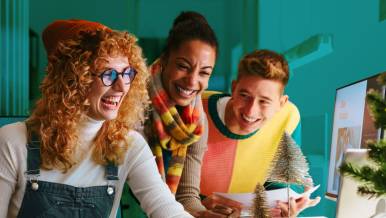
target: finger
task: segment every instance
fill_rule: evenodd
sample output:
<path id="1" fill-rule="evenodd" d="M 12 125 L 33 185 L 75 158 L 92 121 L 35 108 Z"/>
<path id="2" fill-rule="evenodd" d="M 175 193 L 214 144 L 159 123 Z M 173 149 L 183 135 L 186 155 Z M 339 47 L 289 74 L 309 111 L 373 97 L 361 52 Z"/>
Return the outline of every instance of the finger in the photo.
<path id="1" fill-rule="evenodd" d="M 202 218 L 225 218 L 228 216 L 226 215 L 225 215 L 213 212 L 214 211 L 207 210 L 209 211 L 205 211 L 201 213 L 199 217 Z"/>
<path id="2" fill-rule="evenodd" d="M 310 200 L 308 204 L 310 208 L 311 207 L 315 206 L 320 202 L 321 198 L 319 196 L 314 199 Z"/>
<path id="3" fill-rule="evenodd" d="M 294 198 L 291 197 L 289 201 L 290 205 L 290 207 L 291 215 L 299 213 L 298 212 L 298 206 Z M 300 202 L 303 204 L 305 204 L 305 202 L 303 201 Z"/>
<path id="4" fill-rule="evenodd" d="M 277 208 L 271 208 L 270 211 L 270 217 L 280 217 L 281 215 L 281 209 Z"/>
<path id="5" fill-rule="evenodd" d="M 303 210 L 307 205 L 308 207 L 308 204 L 310 201 L 308 197 L 303 197 L 299 199 L 298 198 L 295 202 L 295 205 L 291 204 L 291 205 L 292 208 L 296 208 L 298 210 Z"/>
<path id="6" fill-rule="evenodd" d="M 202 203 L 207 209 L 211 209 L 213 208 L 215 203 L 213 197 L 213 195 L 211 195 L 207 197 L 203 200 L 202 199 Z"/>
<path id="7" fill-rule="evenodd" d="M 230 215 L 234 210 L 230 207 L 228 207 L 224 205 L 217 204 L 212 210 L 214 212 L 223 214 L 228 215 Z"/>
<path id="8" fill-rule="evenodd" d="M 240 210 L 236 209 L 233 210 L 235 211 L 231 212 L 233 213 L 229 215 L 228 218 L 239 218 L 241 213 Z"/>
<path id="9" fill-rule="evenodd" d="M 219 195 L 213 195 L 213 201 L 219 204 L 228 206 L 241 209 L 242 208 L 242 204 L 240 202 L 236 201 L 235 201 L 231 199 L 226 198 Z"/>
<path id="10" fill-rule="evenodd" d="M 285 211 L 283 212 L 288 213 L 288 204 L 284 202 L 278 201 L 277 200 L 276 208 L 280 209 L 281 212 Z"/>
<path id="11" fill-rule="evenodd" d="M 306 196 L 302 196 L 304 197 L 301 197 L 295 200 L 297 204 L 301 204 L 308 201 L 309 199 L 310 198 Z"/>

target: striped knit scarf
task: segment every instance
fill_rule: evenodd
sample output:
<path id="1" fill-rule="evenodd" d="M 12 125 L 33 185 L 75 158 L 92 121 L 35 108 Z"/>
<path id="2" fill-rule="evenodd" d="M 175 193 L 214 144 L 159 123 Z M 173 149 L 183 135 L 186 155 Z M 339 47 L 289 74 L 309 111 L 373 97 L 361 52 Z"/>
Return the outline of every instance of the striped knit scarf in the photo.
<path id="1" fill-rule="evenodd" d="M 152 126 L 152 134 L 150 137 L 153 152 L 156 157 L 157 166 L 160 173 L 172 192 L 175 194 L 178 186 L 183 169 L 188 146 L 198 141 L 202 133 L 203 127 L 200 121 L 200 109 L 202 106 L 201 97 L 198 95 L 194 101 L 189 105 L 182 108 L 179 113 L 174 105 L 169 98 L 161 83 L 161 66 L 159 60 L 157 60 L 151 65 L 150 69 L 152 76 L 150 91 L 150 96 L 154 109 L 152 112 L 153 119 Z M 163 158 L 163 149 L 171 151 L 171 157 L 165 178 L 165 172 Z"/>

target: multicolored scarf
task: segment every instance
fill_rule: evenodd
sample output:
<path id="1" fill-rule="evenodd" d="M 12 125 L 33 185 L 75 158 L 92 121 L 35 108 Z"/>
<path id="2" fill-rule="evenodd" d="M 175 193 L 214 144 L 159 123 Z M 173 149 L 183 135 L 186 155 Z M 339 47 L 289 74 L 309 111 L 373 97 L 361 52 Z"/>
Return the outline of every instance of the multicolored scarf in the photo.
<path id="1" fill-rule="evenodd" d="M 157 60 L 151 65 L 150 70 L 152 77 L 150 92 L 150 96 L 154 109 L 152 112 L 152 134 L 149 139 L 151 143 L 153 152 L 156 157 L 156 162 L 160 173 L 170 189 L 172 193 L 176 193 L 183 169 L 188 146 L 198 141 L 203 131 L 203 126 L 200 122 L 200 111 L 202 107 L 201 97 L 198 95 L 191 104 L 182 108 L 179 113 L 162 86 L 161 77 L 161 66 L 159 60 Z M 171 152 L 171 156 L 165 178 L 165 172 L 163 158 L 163 150 L 167 150 Z"/>

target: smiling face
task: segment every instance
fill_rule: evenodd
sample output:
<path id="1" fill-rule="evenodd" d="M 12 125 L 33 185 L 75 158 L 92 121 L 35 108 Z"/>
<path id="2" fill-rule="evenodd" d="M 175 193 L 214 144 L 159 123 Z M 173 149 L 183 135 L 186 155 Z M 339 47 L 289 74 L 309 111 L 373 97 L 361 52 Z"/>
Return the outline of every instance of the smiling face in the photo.
<path id="1" fill-rule="evenodd" d="M 215 49 L 208 44 L 199 40 L 193 40 L 182 43 L 180 47 L 170 53 L 166 60 L 162 61 L 163 68 L 162 75 L 162 80 L 163 86 L 171 99 L 176 105 L 185 106 L 191 103 L 193 99 L 207 88 L 209 79 L 214 67 L 216 55 Z"/>
<path id="2" fill-rule="evenodd" d="M 236 134 L 245 135 L 253 132 L 262 127 L 264 123 L 272 117 L 284 104 L 288 100 L 288 96 L 282 95 L 283 86 L 281 82 L 273 80 L 265 79 L 256 75 L 245 75 L 240 77 L 238 81 L 233 81 L 232 86 L 232 96 L 226 107 L 225 114 L 225 123 L 230 131 Z"/>
<path id="3" fill-rule="evenodd" d="M 120 74 L 117 79 L 112 86 L 105 86 L 100 78 L 101 77 L 94 76 L 94 80 L 91 85 L 89 92 L 88 99 L 90 103 L 90 107 L 88 112 L 88 116 L 94 119 L 99 120 L 111 120 L 117 117 L 119 108 L 125 96 L 130 88 L 130 84 L 125 84 Z M 98 75 L 107 70 L 112 69 L 116 70 L 117 72 L 121 72 L 125 69 L 130 66 L 127 57 L 119 56 L 114 57 L 110 57 L 106 59 L 106 63 L 99 67 L 96 71 Z"/>

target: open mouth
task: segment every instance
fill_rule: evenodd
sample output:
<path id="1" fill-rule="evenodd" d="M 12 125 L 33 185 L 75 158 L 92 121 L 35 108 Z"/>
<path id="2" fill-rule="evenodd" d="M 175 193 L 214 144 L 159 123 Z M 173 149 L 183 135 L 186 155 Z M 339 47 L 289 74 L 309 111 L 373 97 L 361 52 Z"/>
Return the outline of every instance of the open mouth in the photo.
<path id="1" fill-rule="evenodd" d="M 195 93 L 199 91 L 191 89 L 184 88 L 178 85 L 175 85 L 176 89 L 181 96 L 186 98 L 190 98 L 190 97 L 194 96 Z"/>
<path id="2" fill-rule="evenodd" d="M 250 117 L 244 114 L 242 114 L 242 116 L 243 120 L 247 122 L 248 123 L 252 124 L 253 123 L 260 121 L 260 119 L 252 117 Z"/>
<path id="3" fill-rule="evenodd" d="M 105 96 L 107 97 L 103 97 L 101 100 L 104 106 L 105 106 L 109 109 L 116 109 L 118 106 L 121 100 L 122 96 Z"/>

